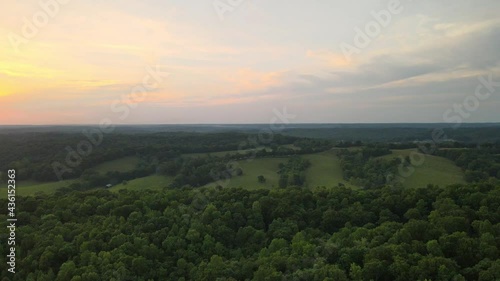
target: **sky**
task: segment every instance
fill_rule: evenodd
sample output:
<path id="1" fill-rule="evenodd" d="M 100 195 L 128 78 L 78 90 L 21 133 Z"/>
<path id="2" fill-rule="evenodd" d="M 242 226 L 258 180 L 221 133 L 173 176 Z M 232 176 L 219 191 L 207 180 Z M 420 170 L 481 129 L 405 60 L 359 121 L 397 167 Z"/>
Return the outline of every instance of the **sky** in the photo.
<path id="1" fill-rule="evenodd" d="M 105 120 L 118 124 L 267 123 L 276 119 L 277 112 L 287 112 L 291 123 L 354 123 L 449 122 L 500 122 L 500 0 L 419 0 L 377 0 L 353 1 L 319 0 L 304 1 L 292 0 L 176 0 L 122 0 L 118 1 L 76 0 L 40 0 L 13 1 L 1 0 L 0 9 L 0 125 L 97 124 Z"/>

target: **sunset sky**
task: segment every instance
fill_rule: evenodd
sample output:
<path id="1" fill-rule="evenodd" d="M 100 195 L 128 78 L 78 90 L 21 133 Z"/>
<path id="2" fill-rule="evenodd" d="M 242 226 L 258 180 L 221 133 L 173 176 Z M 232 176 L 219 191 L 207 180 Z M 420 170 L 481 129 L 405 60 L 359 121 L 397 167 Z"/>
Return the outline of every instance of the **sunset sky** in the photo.
<path id="1" fill-rule="evenodd" d="M 164 1 L 157 0 L 133 1 L 61 0 L 13 1 L 3 0 L 0 16 L 0 124 L 96 124 L 105 117 L 122 124 L 220 123 L 267 123 L 273 116 L 273 108 L 296 115 L 293 123 L 444 122 L 443 113 L 473 96 L 480 82 L 478 77 L 489 77 L 497 83 L 490 97 L 480 102 L 476 110 L 469 112 L 464 122 L 500 122 L 500 0 L 461 1 L 400 0 L 400 13 L 393 14 L 385 27 L 381 26 L 379 35 L 371 37 L 369 44 L 347 58 L 342 50 L 346 43 L 354 46 L 358 28 L 362 30 L 374 19 L 373 13 L 388 9 L 391 1 L 283 0 L 231 0 Z M 123 100 L 148 74 L 147 68 L 157 67 L 169 73 L 158 86 L 150 90 L 144 100 L 133 104 L 126 118 L 112 109 L 112 104 L 125 105 Z M 50 16 L 39 3 L 49 3 Z M 224 3 L 236 3 L 233 8 Z"/>

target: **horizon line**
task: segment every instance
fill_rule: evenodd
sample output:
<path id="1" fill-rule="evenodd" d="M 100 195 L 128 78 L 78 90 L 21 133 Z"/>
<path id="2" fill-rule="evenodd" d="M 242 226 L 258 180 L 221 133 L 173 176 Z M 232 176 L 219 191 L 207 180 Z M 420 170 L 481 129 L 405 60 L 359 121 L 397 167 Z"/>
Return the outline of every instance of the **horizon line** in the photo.
<path id="1" fill-rule="evenodd" d="M 286 126 L 291 125 L 376 125 L 385 124 L 389 125 L 394 124 L 406 124 L 410 125 L 419 124 L 423 125 L 427 124 L 432 125 L 442 124 L 453 125 L 457 123 L 437 122 L 342 122 L 338 123 L 328 122 L 298 122 L 296 123 L 287 123 L 289 124 L 279 123 Z M 109 124 L 117 127 L 121 126 L 211 126 L 226 125 L 233 126 L 256 125 L 268 125 L 271 123 L 267 122 L 268 123 L 153 123 L 133 124 Z M 92 124 L 87 124 L 0 124 L 0 127 L 33 127 L 56 126 L 60 127 L 67 126 L 100 126 L 100 124 Z M 496 124 L 500 125 L 500 121 L 487 121 L 483 122 L 463 122 L 460 124 Z"/>

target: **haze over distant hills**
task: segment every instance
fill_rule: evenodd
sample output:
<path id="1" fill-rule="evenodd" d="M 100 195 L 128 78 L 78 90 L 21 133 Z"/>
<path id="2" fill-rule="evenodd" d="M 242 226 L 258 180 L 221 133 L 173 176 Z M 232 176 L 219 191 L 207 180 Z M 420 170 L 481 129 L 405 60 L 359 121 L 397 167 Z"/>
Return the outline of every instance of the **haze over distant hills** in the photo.
<path id="1" fill-rule="evenodd" d="M 149 133 L 153 134 L 175 132 L 208 133 L 238 132 L 245 133 L 260 133 L 267 134 L 271 132 L 280 134 L 300 137 L 319 138 L 338 140 L 388 141 L 422 141 L 431 140 L 433 131 L 438 130 L 443 130 L 447 136 L 444 140 L 467 142 L 495 142 L 500 141 L 500 123 L 465 123 L 454 129 L 453 124 L 443 123 L 387 123 L 369 124 L 365 123 L 355 124 L 308 124 L 293 123 L 289 124 L 180 124 L 146 125 L 115 125 L 113 132 L 125 134 L 142 133 Z M 88 129 L 99 129 L 98 125 L 76 125 L 72 126 L 64 125 L 36 126 L 25 125 L 21 126 L 0 126 L 0 134 L 19 133 L 80 133 Z"/>

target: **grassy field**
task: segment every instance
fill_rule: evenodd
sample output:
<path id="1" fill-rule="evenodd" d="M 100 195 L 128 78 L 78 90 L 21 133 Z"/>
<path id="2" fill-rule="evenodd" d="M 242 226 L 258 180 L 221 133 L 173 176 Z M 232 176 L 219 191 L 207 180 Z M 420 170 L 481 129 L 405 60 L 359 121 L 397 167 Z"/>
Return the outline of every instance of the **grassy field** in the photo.
<path id="1" fill-rule="evenodd" d="M 250 161 L 244 160 L 237 161 L 243 171 L 243 175 L 230 179 L 225 187 L 241 187 L 249 189 L 267 188 L 269 189 L 278 187 L 279 176 L 277 173 L 279 163 L 285 163 L 289 159 L 285 157 L 281 158 L 264 158 L 254 159 Z M 304 157 L 310 160 L 312 164 L 311 168 L 307 172 L 307 181 L 306 185 L 310 187 L 317 186 L 335 186 L 340 182 L 345 183 L 342 178 L 339 161 L 332 151 L 317 154 L 305 155 Z M 109 189 L 113 191 L 117 191 L 122 189 L 137 190 L 149 189 L 156 190 L 161 190 L 172 182 L 173 178 L 157 175 L 145 177 L 128 181 L 127 184 L 118 184 Z M 76 181 L 76 180 L 41 184 L 36 182 L 31 181 L 19 182 L 17 194 L 25 196 L 30 195 L 34 195 L 38 191 L 49 193 L 55 192 L 58 188 L 67 186 Z M 123 171 L 133 168 L 138 159 L 134 157 L 127 157 L 121 159 L 107 162 L 97 166 L 94 169 L 102 173 L 109 171 Z M 258 175 L 263 175 L 266 179 L 266 183 L 259 183 L 257 179 Z M 1 198 L 6 198 L 6 191 L 3 193 Z M 219 152 L 223 155 L 229 152 Z M 122 162 L 119 160 L 127 160 Z"/>
<path id="2" fill-rule="evenodd" d="M 415 167 L 414 173 L 405 178 L 404 185 L 413 188 L 425 187 L 429 183 L 443 186 L 465 182 L 463 172 L 449 160 L 441 157 L 426 155 L 424 163 Z M 269 158 L 254 159 L 250 161 L 244 160 L 237 161 L 243 171 L 243 175 L 230 179 L 224 187 L 239 187 L 251 189 L 265 188 L 269 189 L 278 187 L 279 177 L 277 173 L 279 163 L 285 163 L 289 158 Z M 335 154 L 335 149 L 320 153 L 301 156 L 311 161 L 311 166 L 306 172 L 306 187 L 312 188 L 318 186 L 334 187 L 341 183 L 352 188 L 357 188 L 343 180 L 339 159 Z M 109 190 L 116 191 L 123 189 L 136 190 L 150 189 L 155 190 L 161 190 L 173 181 L 173 177 L 167 177 L 159 175 L 150 176 L 131 180 L 124 184 L 115 185 Z M 67 187 L 78 180 L 67 180 L 59 182 L 43 183 L 32 181 L 17 181 L 16 194 L 20 196 L 31 196 L 38 192 L 43 192 L 49 194 L 55 192 L 58 188 Z M 110 171 L 127 171 L 133 169 L 140 159 L 136 157 L 126 157 L 98 165 L 94 169 L 102 173 Z M 393 154 L 381 157 L 388 159 L 410 155 L 413 150 L 393 150 Z M 266 183 L 259 183 L 257 178 L 260 174 L 266 178 Z M 1 189 L 0 198 L 7 198 L 6 189 Z M 212 155 L 224 155 L 230 151 L 212 153 Z M 202 156 L 207 154 L 189 154 L 189 156 Z"/>
<path id="3" fill-rule="evenodd" d="M 57 189 L 69 186 L 77 180 L 67 180 L 54 182 L 44 183 L 29 180 L 27 181 L 20 181 L 16 182 L 16 195 L 21 196 L 32 196 L 38 192 L 42 192 L 48 194 L 54 193 Z M 0 198 L 7 198 L 7 189 L 1 188 Z"/>
<path id="4" fill-rule="evenodd" d="M 336 156 L 335 151 L 331 150 L 316 154 L 303 155 L 303 157 L 311 162 L 311 167 L 307 170 L 306 177 L 306 186 L 311 187 L 309 188 L 320 186 L 332 187 L 342 183 L 348 186 L 352 187 L 343 179 L 342 170 L 340 166 L 340 159 Z"/>
<path id="5" fill-rule="evenodd" d="M 134 156 L 128 156 L 130 157 L 125 157 L 110 161 L 105 162 L 93 167 L 93 170 L 95 170 L 103 174 L 112 171 L 125 172 L 133 170 L 136 167 L 140 160 L 138 157 Z"/>
<path id="6" fill-rule="evenodd" d="M 464 175 L 461 169 L 455 165 L 452 161 L 444 158 L 429 155 L 425 155 L 425 159 L 422 165 L 418 166 L 414 166 L 415 172 L 405 179 L 404 185 L 408 187 L 415 188 L 424 187 L 428 184 L 433 184 L 441 186 L 445 186 L 458 183 L 465 183 Z M 410 149 L 406 150 L 393 150 L 392 155 L 383 156 L 383 158 L 389 159 L 401 156 L 403 157 L 408 156 L 415 150 Z"/>
<path id="7" fill-rule="evenodd" d="M 41 183 L 33 181 L 18 181 L 16 185 L 16 195 L 21 196 L 32 196 L 39 192 L 49 194 L 53 194 L 58 188 L 66 187 L 79 180 L 65 180 L 63 181 L 45 183 Z M 118 184 L 109 189 L 112 191 L 117 191 L 122 189 L 137 190 L 144 190 L 148 189 L 153 190 L 161 190 L 172 182 L 173 178 L 157 175 L 153 175 L 146 177 L 140 178 L 129 181 L 125 184 Z M 7 198 L 7 190 L 2 188 L 0 191 L 0 198 Z"/>
<path id="8" fill-rule="evenodd" d="M 287 158 L 258 158 L 250 161 L 244 160 L 238 161 L 239 166 L 243 169 L 243 175 L 241 176 L 234 177 L 227 181 L 222 182 L 227 184 L 220 184 L 225 187 L 240 187 L 248 189 L 269 188 L 274 188 L 278 187 L 279 177 L 277 173 L 279 163 L 285 163 L 287 160 Z M 263 175 L 266 179 L 266 183 L 259 183 L 257 179 L 258 175 Z M 214 185 L 212 183 L 208 185 Z"/>
<path id="9" fill-rule="evenodd" d="M 282 158 L 260 158 L 250 161 L 242 160 L 237 162 L 243 171 L 243 175 L 230 179 L 224 187 L 240 187 L 248 189 L 267 188 L 269 189 L 278 187 L 279 176 L 277 173 L 279 163 L 286 163 L 288 158 L 284 157 Z M 309 187 L 324 186 L 331 187 L 336 186 L 340 183 L 351 186 L 343 180 L 342 173 L 339 160 L 333 151 L 327 151 L 321 153 L 304 155 L 303 157 L 311 161 L 311 166 L 306 172 L 306 182 L 305 186 Z M 263 175 L 266 179 L 266 183 L 259 183 L 257 179 L 258 175 Z"/>
<path id="10" fill-rule="evenodd" d="M 159 175 L 153 175 L 145 177 L 136 179 L 128 181 L 127 184 L 119 184 L 114 186 L 109 189 L 115 192 L 122 189 L 135 190 L 144 190 L 148 189 L 153 190 L 163 190 L 163 188 L 168 186 L 173 180 L 173 178 Z"/>

